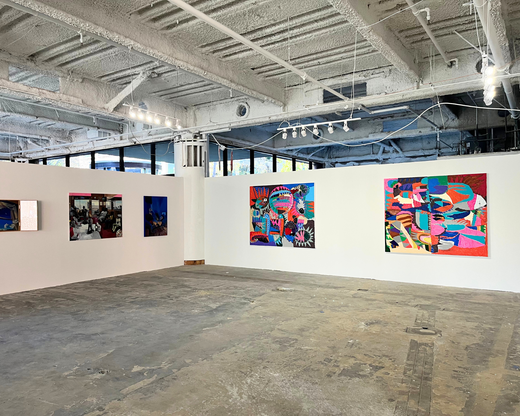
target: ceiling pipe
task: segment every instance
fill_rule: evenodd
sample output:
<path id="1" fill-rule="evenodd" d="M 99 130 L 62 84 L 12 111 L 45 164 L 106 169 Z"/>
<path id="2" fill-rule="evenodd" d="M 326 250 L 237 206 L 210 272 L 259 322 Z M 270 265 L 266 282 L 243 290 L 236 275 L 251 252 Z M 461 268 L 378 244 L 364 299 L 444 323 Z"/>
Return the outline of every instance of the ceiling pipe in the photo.
<path id="1" fill-rule="evenodd" d="M 489 21 L 490 14 L 489 11 L 489 0 L 473 0 L 473 3 L 476 8 L 482 24 L 483 30 L 487 38 L 489 47 L 493 56 L 497 70 L 503 72 L 509 69 L 511 63 L 506 61 L 500 40 L 499 41 L 495 25 Z M 509 104 L 511 117 L 517 120 L 520 116 L 516 99 L 511 82 L 509 78 L 502 78 L 502 85 Z"/>
<path id="2" fill-rule="evenodd" d="M 406 0 L 412 12 L 424 29 L 426 33 L 430 38 L 438 51 L 447 65 L 451 65 L 452 60 L 448 58 L 445 52 L 438 42 L 435 36 L 431 30 L 427 22 L 420 13 L 425 10 L 418 10 L 413 1 L 414 0 Z"/>
<path id="3" fill-rule="evenodd" d="M 440 127 L 422 114 L 412 109 L 411 107 L 407 106 L 403 106 L 385 109 L 375 110 L 371 110 L 365 106 L 360 104 L 359 108 L 364 111 L 371 115 L 389 112 L 395 111 L 402 110 L 408 111 L 420 118 L 432 126 L 437 130 L 440 130 Z"/>
<path id="4" fill-rule="evenodd" d="M 300 77 L 305 81 L 308 81 L 331 93 L 344 101 L 349 101 L 350 99 L 343 95 L 299 69 L 251 41 L 203 13 L 181 0 L 167 0 L 172 4 L 182 9 L 203 21 L 223 33 L 254 50 L 265 57 L 287 69 Z"/>

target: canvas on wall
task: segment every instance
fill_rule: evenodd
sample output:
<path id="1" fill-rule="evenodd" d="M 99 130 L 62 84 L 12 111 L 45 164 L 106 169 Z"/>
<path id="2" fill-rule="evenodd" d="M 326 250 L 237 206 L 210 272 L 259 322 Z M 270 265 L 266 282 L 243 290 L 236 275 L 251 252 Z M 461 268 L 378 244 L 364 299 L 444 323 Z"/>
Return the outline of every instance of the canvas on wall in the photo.
<path id="1" fill-rule="evenodd" d="M 488 234 L 487 217 L 488 213 L 487 192 L 487 174 L 464 174 L 458 175 L 390 179 L 385 179 L 385 248 L 386 252 L 450 255 L 479 256 L 488 257 Z"/>
<path id="2" fill-rule="evenodd" d="M 250 245 L 261 246 L 308 248 L 315 248 L 315 218 L 314 195 L 314 183 L 278 185 L 264 186 L 251 186 L 250 191 Z"/>
<path id="3" fill-rule="evenodd" d="M 37 231 L 39 219 L 38 214 L 38 201 L 0 200 L 0 231 Z"/>
<path id="4" fill-rule="evenodd" d="M 108 194 L 70 193 L 69 196 L 69 223 L 70 241 L 104 239 L 122 237 L 122 195 Z"/>
<path id="5" fill-rule="evenodd" d="M 168 234 L 167 225 L 167 197 L 145 196 L 144 199 L 144 237 L 159 236 L 165 236 Z"/>
<path id="6" fill-rule="evenodd" d="M 20 201 L 12 200 L 0 200 L 0 231 L 20 231 Z"/>

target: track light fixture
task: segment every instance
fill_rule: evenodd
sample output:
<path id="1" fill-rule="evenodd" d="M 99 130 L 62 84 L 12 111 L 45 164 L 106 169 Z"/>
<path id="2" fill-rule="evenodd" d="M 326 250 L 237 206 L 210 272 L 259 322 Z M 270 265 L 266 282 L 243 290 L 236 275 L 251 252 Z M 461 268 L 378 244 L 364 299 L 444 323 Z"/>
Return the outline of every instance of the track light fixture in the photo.
<path id="1" fill-rule="evenodd" d="M 290 125 L 290 122 L 288 127 L 281 127 L 276 130 L 283 132 L 282 133 L 282 138 L 285 139 L 287 138 L 287 133 L 288 129 L 292 129 L 292 137 L 297 138 L 298 136 L 298 129 L 300 129 L 301 137 L 306 137 L 307 133 L 306 130 L 312 126 L 312 131 L 313 135 L 317 136 L 321 136 L 321 132 L 318 126 L 327 126 L 328 132 L 331 134 L 333 134 L 335 130 L 333 125 L 336 124 L 340 125 L 343 124 L 343 130 L 346 132 L 350 131 L 351 129 L 348 124 L 350 122 L 361 120 L 361 118 L 350 118 L 334 121 L 329 121 L 316 123 L 306 124 L 302 124 Z"/>
<path id="2" fill-rule="evenodd" d="M 298 133 L 296 128 L 293 128 L 292 137 L 296 139 L 298 137 Z"/>
<path id="3" fill-rule="evenodd" d="M 130 108 L 128 114 L 129 118 L 138 120 L 143 122 L 145 121 L 150 124 L 154 124 L 159 126 L 162 125 L 169 128 L 173 127 L 175 121 L 175 127 L 179 130 L 183 130 L 178 119 L 168 117 L 168 116 L 157 113 L 153 113 L 127 104 L 122 105 Z"/>
<path id="4" fill-rule="evenodd" d="M 313 135 L 319 136 L 320 133 L 318 128 L 317 125 L 314 125 L 313 130 Z"/>
<path id="5" fill-rule="evenodd" d="M 287 129 L 283 129 L 282 138 L 284 140 L 286 140 L 288 136 L 287 131 Z"/>
<path id="6" fill-rule="evenodd" d="M 350 131 L 350 129 L 348 125 L 348 121 L 346 120 L 344 121 L 343 130 L 346 132 Z"/>
<path id="7" fill-rule="evenodd" d="M 330 124 L 329 122 L 328 129 L 329 134 L 333 134 L 334 132 L 334 128 L 331 122 Z"/>
<path id="8" fill-rule="evenodd" d="M 305 127 L 302 127 L 301 130 L 301 135 L 302 137 L 306 137 L 307 136 L 307 132 Z"/>

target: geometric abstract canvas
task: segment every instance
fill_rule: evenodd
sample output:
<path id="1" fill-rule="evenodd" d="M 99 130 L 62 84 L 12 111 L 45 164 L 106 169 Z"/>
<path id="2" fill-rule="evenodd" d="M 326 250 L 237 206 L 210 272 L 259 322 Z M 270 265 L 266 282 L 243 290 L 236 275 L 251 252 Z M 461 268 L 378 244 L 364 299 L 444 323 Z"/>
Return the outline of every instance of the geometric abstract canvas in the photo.
<path id="1" fill-rule="evenodd" d="M 167 236 L 167 197 L 162 197 L 144 196 L 144 237 L 159 236 Z"/>
<path id="2" fill-rule="evenodd" d="M 467 174 L 440 176 L 385 179 L 385 251 L 401 253 L 449 255 L 478 256 L 488 257 L 488 238 L 487 217 L 488 213 L 487 192 L 487 174 Z"/>
<path id="3" fill-rule="evenodd" d="M 250 188 L 250 245 L 261 246 L 308 248 L 315 248 L 314 192 L 314 183 L 304 183 L 302 184 L 295 184 L 263 186 L 254 186 Z"/>

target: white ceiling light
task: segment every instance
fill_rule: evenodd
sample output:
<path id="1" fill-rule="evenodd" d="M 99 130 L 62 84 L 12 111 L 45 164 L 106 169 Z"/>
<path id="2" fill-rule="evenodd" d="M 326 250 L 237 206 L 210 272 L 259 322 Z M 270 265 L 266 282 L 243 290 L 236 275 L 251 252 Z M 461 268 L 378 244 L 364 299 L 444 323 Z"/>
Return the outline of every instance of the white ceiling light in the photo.
<path id="1" fill-rule="evenodd" d="M 320 133 L 318 128 L 317 125 L 314 125 L 313 130 L 313 134 L 317 136 L 319 136 L 319 132 Z"/>
<path id="2" fill-rule="evenodd" d="M 305 127 L 302 127 L 301 130 L 301 135 L 302 137 L 306 137 L 307 136 L 307 132 Z"/>
<path id="3" fill-rule="evenodd" d="M 165 120 L 165 125 L 166 127 L 170 127 L 171 128 L 173 124 L 171 120 L 167 118 Z"/>
<path id="4" fill-rule="evenodd" d="M 154 122 L 156 124 L 161 124 L 161 121 L 158 115 L 155 115 Z"/>
<path id="5" fill-rule="evenodd" d="M 296 128 L 293 128 L 292 137 L 296 139 L 298 137 L 298 133 Z"/>
<path id="6" fill-rule="evenodd" d="M 329 122 L 328 129 L 329 134 L 333 134 L 334 132 L 334 128 L 331 122 L 330 124 Z"/>
<path id="7" fill-rule="evenodd" d="M 153 121 L 153 117 L 152 114 L 148 113 L 147 113 L 146 117 L 146 121 L 150 123 L 154 122 Z"/>
<path id="8" fill-rule="evenodd" d="M 144 120 L 145 116 L 143 112 L 139 111 L 137 116 L 139 120 Z"/>
<path id="9" fill-rule="evenodd" d="M 131 107 L 129 111 L 129 116 L 134 119 L 137 118 L 137 113 L 133 107 Z"/>
<path id="10" fill-rule="evenodd" d="M 287 131 L 287 129 L 283 129 L 282 138 L 284 140 L 286 140 L 288 136 Z"/>
<path id="11" fill-rule="evenodd" d="M 347 132 L 351 129 L 348 126 L 348 122 L 346 119 L 344 122 L 343 130 L 346 132 Z"/>

